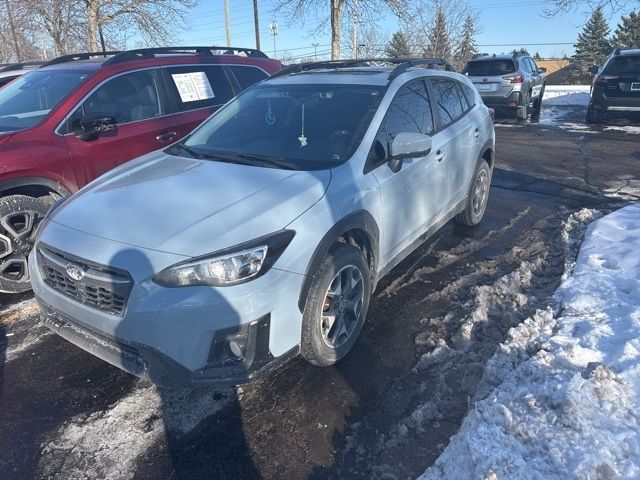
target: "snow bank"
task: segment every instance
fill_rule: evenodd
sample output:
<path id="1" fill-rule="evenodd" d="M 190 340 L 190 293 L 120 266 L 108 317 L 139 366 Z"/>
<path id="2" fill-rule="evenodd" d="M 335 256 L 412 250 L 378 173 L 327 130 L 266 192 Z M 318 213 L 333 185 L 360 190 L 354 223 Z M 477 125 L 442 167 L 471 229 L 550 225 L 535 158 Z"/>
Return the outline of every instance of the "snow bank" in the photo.
<path id="1" fill-rule="evenodd" d="M 590 85 L 550 86 L 545 86 L 545 91 L 543 99 L 543 104 L 547 106 L 588 106 L 589 98 Z"/>
<path id="2" fill-rule="evenodd" d="M 640 432 L 638 421 L 640 414 L 640 263 L 640 203 L 617 211 L 590 224 L 572 273 L 566 276 L 556 295 L 561 306 L 555 316 L 551 310 L 541 311 L 510 331 L 508 338 L 488 363 L 473 406 L 462 425 L 436 463 L 424 473 L 421 479 L 491 479 L 640 478 Z"/>

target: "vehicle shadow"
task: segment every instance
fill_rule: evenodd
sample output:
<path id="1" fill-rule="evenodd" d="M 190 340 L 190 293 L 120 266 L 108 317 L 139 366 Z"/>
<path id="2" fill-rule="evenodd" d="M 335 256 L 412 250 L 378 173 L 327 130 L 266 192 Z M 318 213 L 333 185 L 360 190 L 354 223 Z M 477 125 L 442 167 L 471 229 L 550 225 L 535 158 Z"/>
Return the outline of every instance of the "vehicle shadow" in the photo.
<path id="1" fill-rule="evenodd" d="M 154 298 L 152 304 L 158 308 L 135 317 L 135 322 L 125 315 L 113 333 L 116 338 L 127 343 L 121 357 L 122 364 L 139 375 L 150 377 L 156 382 L 167 382 L 156 389 L 161 405 L 160 415 L 164 426 L 164 444 L 158 446 L 161 452 L 155 451 L 139 462 L 138 475 L 147 478 L 165 478 L 170 471 L 170 478 L 178 480 L 200 478 L 261 478 L 246 442 L 239 412 L 241 408 L 235 388 L 202 385 L 198 386 L 174 383 L 172 373 L 165 369 L 165 362 L 157 360 L 164 354 L 157 351 L 151 352 L 145 351 L 145 368 L 139 368 L 140 362 L 131 356 L 132 348 L 136 355 L 142 351 L 141 344 L 154 344 L 155 339 L 177 352 L 187 352 L 195 342 L 205 339 L 194 339 L 188 327 L 189 320 L 196 322 L 196 318 L 188 319 L 188 306 L 196 302 L 195 295 L 205 296 L 210 305 L 215 305 L 215 316 L 210 321 L 218 322 L 222 319 L 228 324 L 240 325 L 240 317 L 215 289 L 205 287 L 194 294 L 187 293 L 194 290 L 177 288 L 165 295 Z M 130 272 L 136 283 L 147 280 L 155 273 L 148 258 L 140 250 L 127 248 L 114 255 L 109 265 Z M 223 432 L 225 448 L 198 452 L 197 458 L 193 458 L 193 450 L 198 447 L 189 441 L 195 435 L 200 435 L 208 428 L 213 412 L 215 429 Z M 242 362 L 234 364 L 234 373 L 240 376 L 247 373 Z M 185 305 L 184 318 L 174 318 L 176 305 Z M 216 358 L 214 349 L 229 347 L 225 344 L 212 345 L 208 358 Z M 223 412 L 216 412 L 215 402 L 224 402 Z M 209 325 L 209 331 L 215 330 L 216 324 Z"/>

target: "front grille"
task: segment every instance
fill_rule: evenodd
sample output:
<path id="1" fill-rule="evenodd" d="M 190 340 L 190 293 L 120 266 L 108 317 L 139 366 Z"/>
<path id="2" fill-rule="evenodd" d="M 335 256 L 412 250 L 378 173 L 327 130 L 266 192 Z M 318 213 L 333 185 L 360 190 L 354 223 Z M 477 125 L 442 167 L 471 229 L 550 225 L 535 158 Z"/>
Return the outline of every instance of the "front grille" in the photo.
<path id="1" fill-rule="evenodd" d="M 56 291 L 85 305 L 112 314 L 122 316 L 133 284 L 132 279 L 126 271 L 98 264 L 40 245 L 37 251 L 39 268 L 45 283 Z M 84 274 L 80 280 L 73 279 L 67 272 L 68 266 L 74 266 L 81 270 Z"/>

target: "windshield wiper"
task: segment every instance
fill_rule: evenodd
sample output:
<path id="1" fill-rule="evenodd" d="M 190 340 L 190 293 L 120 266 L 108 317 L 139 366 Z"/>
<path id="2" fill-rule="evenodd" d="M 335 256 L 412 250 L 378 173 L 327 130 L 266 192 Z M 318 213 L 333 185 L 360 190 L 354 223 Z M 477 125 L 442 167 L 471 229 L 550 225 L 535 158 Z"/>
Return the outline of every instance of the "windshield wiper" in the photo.
<path id="1" fill-rule="evenodd" d="M 230 152 L 210 153 L 205 153 L 203 152 L 199 154 L 204 158 L 223 161 L 251 166 L 263 166 L 287 169 L 292 170 L 296 169 L 296 165 L 282 158 L 272 156 L 235 153 Z"/>
<path id="2" fill-rule="evenodd" d="M 177 143 L 168 148 L 168 150 L 170 150 L 176 148 L 181 149 L 192 157 L 197 159 L 201 159 L 204 158 L 203 155 L 197 152 L 191 148 L 181 143 Z"/>

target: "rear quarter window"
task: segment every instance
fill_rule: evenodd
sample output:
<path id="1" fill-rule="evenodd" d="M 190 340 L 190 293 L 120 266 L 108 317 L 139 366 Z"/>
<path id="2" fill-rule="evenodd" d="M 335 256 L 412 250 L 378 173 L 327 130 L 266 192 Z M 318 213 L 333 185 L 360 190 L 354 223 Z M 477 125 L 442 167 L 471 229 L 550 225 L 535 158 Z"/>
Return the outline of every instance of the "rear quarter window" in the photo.
<path id="1" fill-rule="evenodd" d="M 231 66 L 230 68 L 237 80 L 243 90 L 244 90 L 257 83 L 269 77 L 269 75 L 259 68 L 252 66 Z"/>
<path id="2" fill-rule="evenodd" d="M 234 96 L 233 89 L 222 66 L 216 65 L 198 65 L 191 66 L 170 67 L 166 69 L 167 74 L 167 83 L 169 91 L 177 106 L 178 111 L 187 111 L 202 108 L 223 105 Z"/>
<path id="3" fill-rule="evenodd" d="M 465 72 L 470 76 L 495 76 L 513 73 L 517 70 L 515 64 L 512 60 L 482 60 L 478 61 L 470 61 L 467 65 Z"/>
<path id="4" fill-rule="evenodd" d="M 430 81 L 434 91 L 436 110 L 440 118 L 441 126 L 444 127 L 454 122 L 464 115 L 466 110 L 463 106 L 462 94 L 460 89 L 458 88 L 459 82 L 448 78 L 431 78 Z"/>

